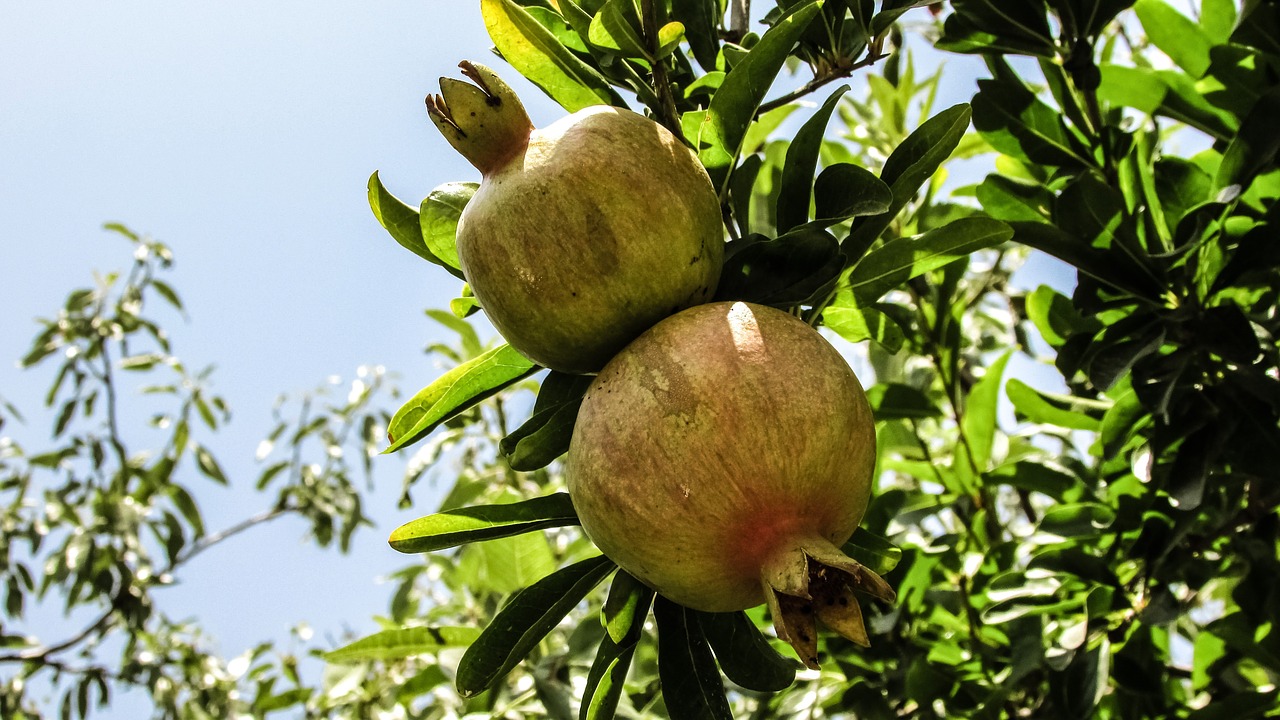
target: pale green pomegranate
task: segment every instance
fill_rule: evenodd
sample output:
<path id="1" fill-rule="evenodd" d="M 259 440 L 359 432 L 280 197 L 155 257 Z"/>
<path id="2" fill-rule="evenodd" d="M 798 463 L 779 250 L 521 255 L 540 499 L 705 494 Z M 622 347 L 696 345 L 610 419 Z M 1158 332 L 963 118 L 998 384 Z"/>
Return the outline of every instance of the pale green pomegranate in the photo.
<path id="1" fill-rule="evenodd" d="M 463 210 L 456 235 L 461 269 L 488 318 L 511 345 L 534 362 L 572 374 L 597 372 L 620 349 L 663 317 L 711 299 L 719 278 L 723 252 L 722 216 L 716 192 L 695 154 L 662 126 L 636 113 L 607 106 L 590 107 L 563 118 L 542 129 L 535 129 L 515 93 L 488 68 L 462 62 L 463 73 L 472 83 L 442 77 L 441 94 L 427 99 L 431 117 L 446 139 L 482 173 L 480 187 Z"/>
<path id="2" fill-rule="evenodd" d="M 687 607 L 712 612 L 740 610 L 768 602 L 780 637 L 789 640 L 805 663 L 816 667 L 815 617 L 855 642 L 868 642 L 854 589 L 888 600 L 894 595 L 881 578 L 843 554 L 839 548 L 857 528 L 869 501 L 876 454 L 874 422 L 863 388 L 843 358 L 817 331 L 795 317 L 775 309 L 741 302 L 705 304 L 668 317 L 637 339 L 609 362 L 587 390 L 573 434 L 566 467 L 569 491 L 585 532 L 610 559 L 664 596 Z"/>

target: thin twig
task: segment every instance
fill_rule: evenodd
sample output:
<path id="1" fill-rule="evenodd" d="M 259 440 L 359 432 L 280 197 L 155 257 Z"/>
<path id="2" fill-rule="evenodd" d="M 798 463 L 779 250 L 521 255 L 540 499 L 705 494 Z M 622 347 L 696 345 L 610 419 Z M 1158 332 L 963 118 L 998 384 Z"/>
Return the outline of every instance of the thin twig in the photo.
<path id="1" fill-rule="evenodd" d="M 653 84 L 660 106 L 657 110 L 661 124 L 678 137 L 684 137 L 667 70 L 665 60 L 659 56 L 660 48 L 659 32 L 660 28 L 656 7 L 653 0 L 641 0 L 643 16 L 642 28 L 651 58 L 651 68 Z"/>
<path id="2" fill-rule="evenodd" d="M 762 103 L 757 111 L 757 115 L 763 114 L 801 98 L 836 80 L 849 77 L 854 71 L 871 65 L 888 56 L 876 47 L 864 58 L 845 67 L 834 67 L 830 70 L 818 75 L 801 87 L 776 99 Z"/>

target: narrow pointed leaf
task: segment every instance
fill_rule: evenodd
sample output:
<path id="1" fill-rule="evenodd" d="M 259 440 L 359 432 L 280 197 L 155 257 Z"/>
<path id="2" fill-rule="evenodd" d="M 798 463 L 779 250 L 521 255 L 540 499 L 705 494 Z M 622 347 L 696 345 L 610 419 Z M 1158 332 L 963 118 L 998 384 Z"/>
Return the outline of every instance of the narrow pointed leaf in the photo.
<path id="1" fill-rule="evenodd" d="M 766 32 L 745 58 L 732 67 L 712 99 L 697 142 L 700 158 L 718 189 L 722 189 L 738 156 L 745 134 L 758 108 L 796 42 L 821 8 L 821 0 L 812 0 L 800 5 Z"/>
<path id="2" fill-rule="evenodd" d="M 844 243 L 854 250 L 855 256 L 868 249 L 888 226 L 905 204 L 911 200 L 955 149 L 968 128 L 972 109 L 966 104 L 959 104 L 941 112 L 919 126 L 889 156 L 881 173 L 881 180 L 891 188 L 893 199 L 886 213 L 858 220 Z"/>
<path id="3" fill-rule="evenodd" d="M 695 612 L 659 596 L 655 599 L 654 608 L 659 638 L 658 658 L 659 674 L 665 704 L 672 720 L 733 720 L 714 656 L 697 620 Z"/>
<path id="4" fill-rule="evenodd" d="M 592 380 L 591 376 L 574 376 L 552 371 L 543 382 L 531 417 L 517 429 L 502 439 L 500 449 L 507 457 L 512 468 L 519 471 L 531 471 L 548 465 L 567 451 L 579 408 L 586 390 Z"/>
<path id="5" fill-rule="evenodd" d="M 595 70 L 578 58 L 560 42 L 552 32 L 543 26 L 522 7 L 511 0 L 481 0 L 481 10 L 488 33 L 503 57 L 522 75 L 541 88 L 553 99 L 568 111 L 573 112 L 592 105 L 607 104 L 626 107 L 625 102 L 610 86 L 608 81 Z"/>
<path id="6" fill-rule="evenodd" d="M 782 233 L 808 221 L 817 165 L 827 125 L 838 102 L 851 87 L 846 84 L 836 89 L 796 133 L 787 149 L 781 177 L 781 191 L 777 200 L 777 231 Z"/>
<path id="7" fill-rule="evenodd" d="M 391 534 L 388 542 L 394 550 L 406 553 L 423 553 L 480 541 L 512 536 L 547 528 L 579 524 L 576 514 L 568 493 L 556 493 L 515 503 L 463 507 L 430 515 L 402 525 Z"/>
<path id="8" fill-rule="evenodd" d="M 869 304 L 912 278 L 945 266 L 978 250 L 993 247 L 1011 239 L 1013 230 L 1003 222 L 983 217 L 972 217 L 959 219 L 919 236 L 895 239 L 872 251 L 850 270 L 847 284 L 861 305 Z"/>
<path id="9" fill-rule="evenodd" d="M 541 369 L 507 345 L 502 345 L 450 370 L 429 386 L 420 391 L 393 416 L 388 429 L 389 446 L 383 453 L 393 452 L 422 438 L 442 422 L 471 407 L 513 383 Z"/>
<path id="10" fill-rule="evenodd" d="M 463 656 L 458 666 L 456 683 L 459 693 L 467 697 L 483 692 L 508 673 L 597 585 L 615 568 L 614 564 L 602 555 L 563 568 L 516 594 L 499 612 Z"/>
<path id="11" fill-rule="evenodd" d="M 620 570 L 611 585 L 609 594 L 601 612 L 601 619 L 610 638 L 619 645 L 636 642 L 640 634 L 654 596 L 654 591 L 630 574 Z"/>
<path id="12" fill-rule="evenodd" d="M 625 687 L 625 682 L 634 654 L 636 644 L 619 645 L 606 635 L 601 641 L 592 665 L 588 673 L 586 684 L 583 690 L 579 713 L 579 720 L 612 720 Z"/>
<path id="13" fill-rule="evenodd" d="M 781 655 L 772 647 L 760 631 L 743 611 L 718 613 L 695 613 L 701 628 L 713 650 L 722 671 L 729 680 L 745 688 L 761 692 L 779 692 L 794 683 L 798 663 Z"/>
<path id="14" fill-rule="evenodd" d="M 423 237 L 418 209 L 406 204 L 388 191 L 381 182 L 379 175 L 376 171 L 368 181 L 368 198 L 371 209 L 377 220 L 400 245 L 427 261 L 448 269 L 448 265 L 434 254 L 427 245 Z"/>
<path id="15" fill-rule="evenodd" d="M 436 652 L 445 648 L 467 647 L 481 635 L 479 629 L 463 627 L 415 627 L 379 632 L 324 654 L 324 659 L 330 663 L 353 663 L 392 660 Z"/>
<path id="16" fill-rule="evenodd" d="M 611 583 L 609 594 L 602 609 L 602 622 L 607 630 L 588 675 L 580 707 L 579 720 L 606 720 L 613 717 L 623 690 L 626 677 L 636 646 L 642 636 L 644 623 L 654 597 L 654 592 L 625 571 L 619 570 Z"/>
<path id="17" fill-rule="evenodd" d="M 1073 403 L 1074 398 L 1050 395 L 1036 390 L 1025 383 L 1015 378 L 1007 381 L 1006 392 L 1016 411 L 1033 422 L 1053 425 L 1064 428 L 1091 431 L 1099 431 L 1101 421 L 1085 413 L 1078 403 Z"/>

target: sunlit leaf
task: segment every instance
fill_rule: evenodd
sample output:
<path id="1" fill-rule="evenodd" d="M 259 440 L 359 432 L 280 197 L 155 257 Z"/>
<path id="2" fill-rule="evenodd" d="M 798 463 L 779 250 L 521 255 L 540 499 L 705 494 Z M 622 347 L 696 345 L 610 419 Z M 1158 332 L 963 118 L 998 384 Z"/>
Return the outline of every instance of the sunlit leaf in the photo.
<path id="1" fill-rule="evenodd" d="M 550 495 L 507 504 L 468 506 L 433 514 L 402 525 L 391 534 L 389 541 L 392 548 L 405 553 L 423 553 L 475 542 L 516 535 L 546 528 L 576 525 L 578 521 L 573 505 L 567 493 L 555 493 Z"/>

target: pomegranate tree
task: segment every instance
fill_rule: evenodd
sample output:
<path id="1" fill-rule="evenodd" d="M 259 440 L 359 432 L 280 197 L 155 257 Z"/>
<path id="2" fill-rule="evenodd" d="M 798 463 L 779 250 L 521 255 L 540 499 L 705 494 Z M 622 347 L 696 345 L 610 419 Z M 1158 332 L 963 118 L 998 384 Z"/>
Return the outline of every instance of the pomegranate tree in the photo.
<path id="1" fill-rule="evenodd" d="M 456 248 L 463 273 L 492 323 L 512 346 L 536 363 L 565 372 L 594 373 L 630 341 L 667 315 L 712 298 L 719 277 L 723 252 L 723 225 L 717 194 L 696 155 L 664 127 L 637 113 L 601 105 L 579 111 L 536 130 L 514 91 L 486 67 L 465 62 L 459 66 L 470 82 L 442 77 L 441 95 L 427 98 L 429 114 L 446 139 L 482 173 L 481 185 L 460 216 Z"/>
<path id="2" fill-rule="evenodd" d="M 863 388 L 843 358 L 820 334 L 799 319 L 776 309 L 741 302 L 700 305 L 665 319 L 633 342 L 605 366 L 586 393 L 573 433 L 566 468 L 571 497 L 585 531 L 607 556 L 665 597 L 698 611 L 734 611 L 768 603 L 779 637 L 790 643 L 807 666 L 816 667 L 815 617 L 850 640 L 868 644 L 854 589 L 887 600 L 894 596 L 884 580 L 839 550 L 856 529 L 868 504 L 875 461 L 874 421 Z"/>

